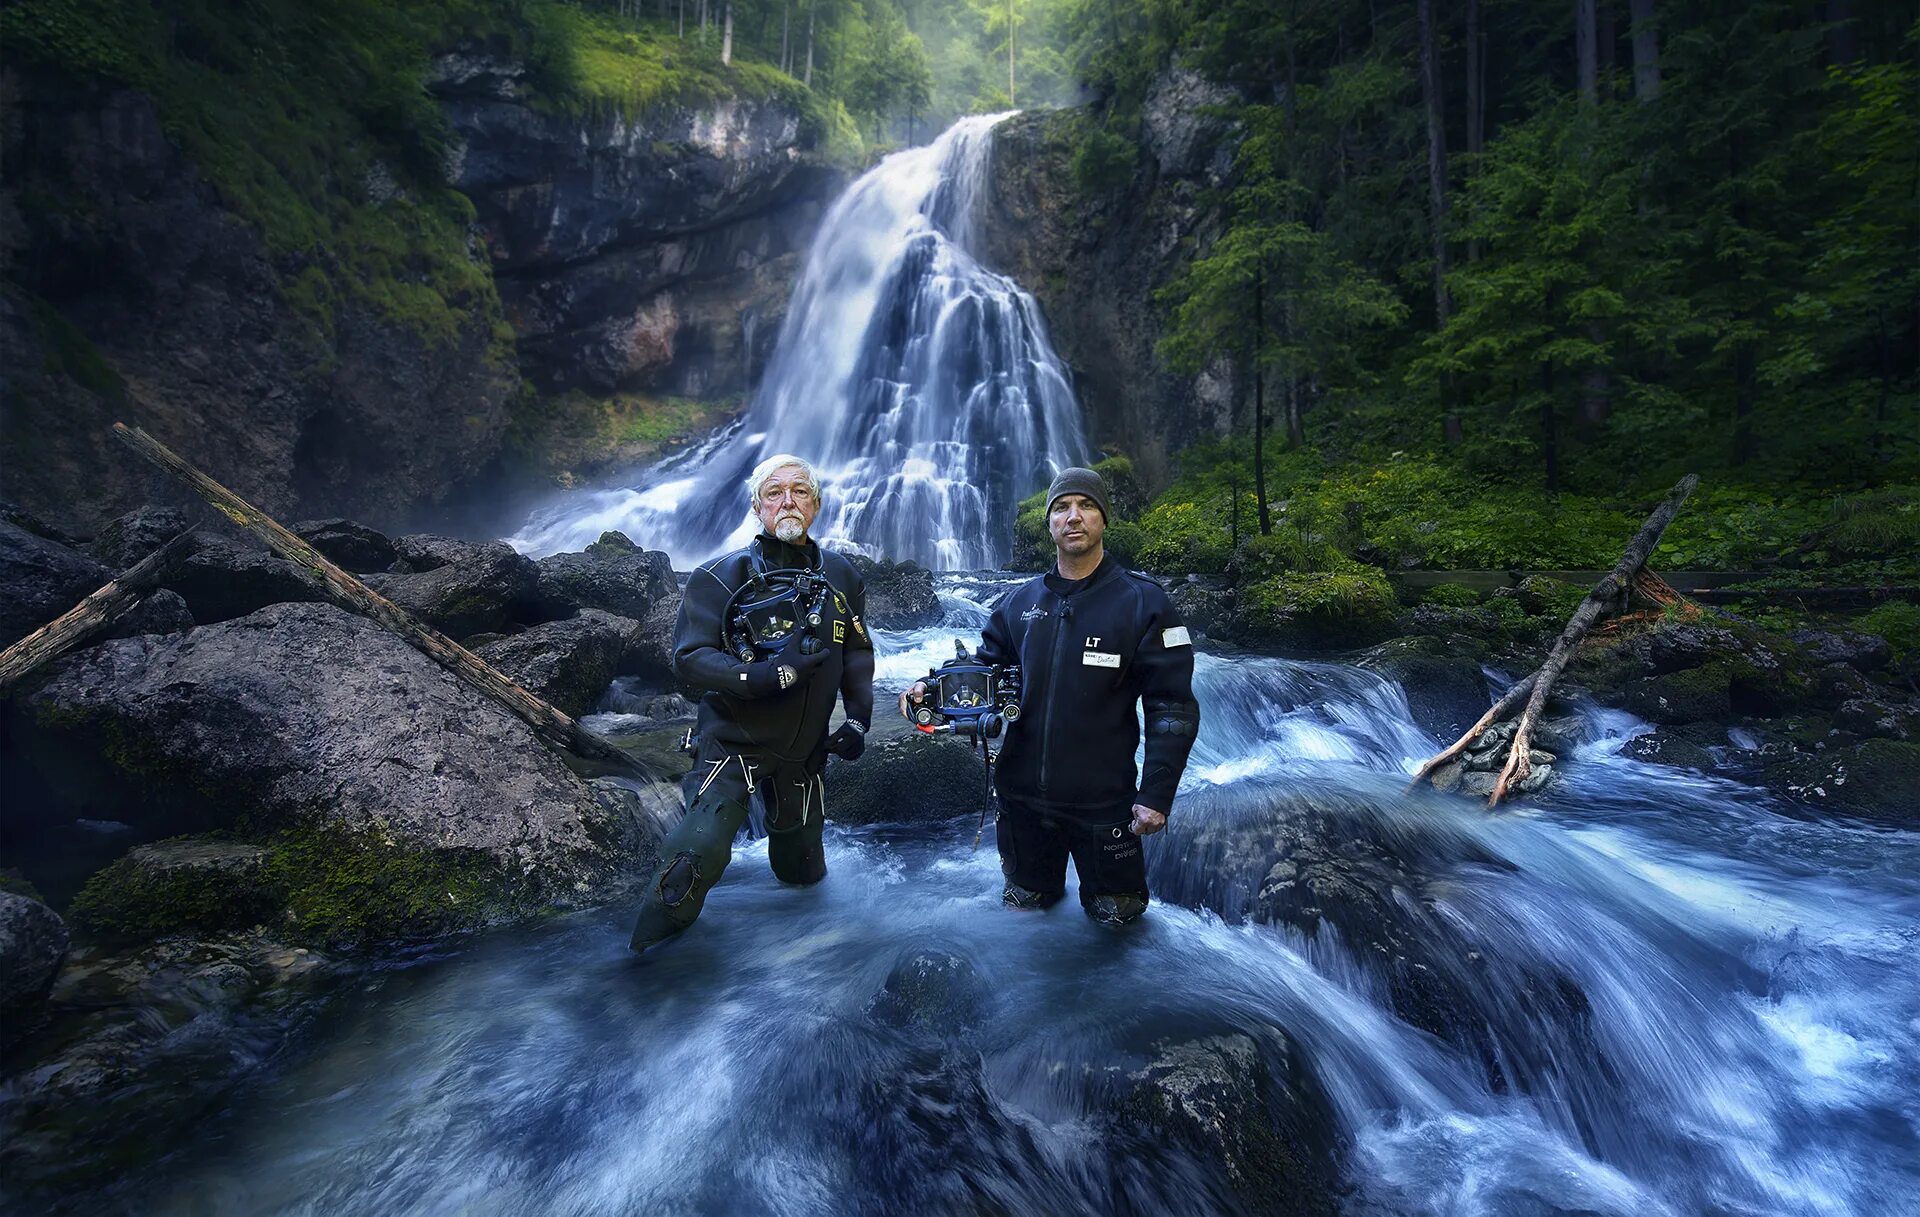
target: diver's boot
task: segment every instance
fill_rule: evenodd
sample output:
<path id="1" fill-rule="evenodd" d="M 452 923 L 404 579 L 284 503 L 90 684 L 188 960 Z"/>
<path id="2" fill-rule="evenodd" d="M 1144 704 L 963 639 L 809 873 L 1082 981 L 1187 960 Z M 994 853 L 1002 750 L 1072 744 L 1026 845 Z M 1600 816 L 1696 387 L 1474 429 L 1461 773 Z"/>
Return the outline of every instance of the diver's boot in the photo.
<path id="1" fill-rule="evenodd" d="M 1002 903 L 1009 908 L 1028 910 L 1038 910 L 1047 908 L 1059 900 L 1064 893 L 1045 893 L 1033 890 L 1008 880 L 1003 888 Z"/>
<path id="2" fill-rule="evenodd" d="M 1086 913 L 1097 922 L 1105 925 L 1120 926 L 1136 921 L 1144 914 L 1148 903 L 1145 898 L 1132 894 L 1105 894 L 1095 896 L 1083 902 Z"/>
<path id="3" fill-rule="evenodd" d="M 730 800 L 700 800 L 690 807 L 682 822 L 661 846 L 665 860 L 649 884 L 630 941 L 631 950 L 642 952 L 686 929 L 698 918 L 708 892 L 719 880 L 730 859 L 733 837 L 748 813 L 744 804 Z"/>

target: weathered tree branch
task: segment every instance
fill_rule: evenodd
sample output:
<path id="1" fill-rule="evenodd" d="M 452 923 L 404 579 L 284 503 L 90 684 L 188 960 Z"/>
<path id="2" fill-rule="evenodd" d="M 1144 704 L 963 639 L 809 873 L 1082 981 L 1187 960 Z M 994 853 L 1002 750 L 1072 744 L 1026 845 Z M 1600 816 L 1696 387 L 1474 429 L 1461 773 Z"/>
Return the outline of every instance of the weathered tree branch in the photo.
<path id="1" fill-rule="evenodd" d="M 409 642 L 459 678 L 524 720 L 546 744 L 631 769 L 636 767 L 630 757 L 602 737 L 580 726 L 574 719 L 517 684 L 470 651 L 422 623 L 322 555 L 296 535 L 187 462 L 140 429 L 115 422 L 113 432 L 139 454 L 182 481 L 235 524 L 259 537 L 276 553 L 308 571 L 317 580 L 324 594 L 339 606 L 362 615 Z"/>
<path id="2" fill-rule="evenodd" d="M 1508 758 L 1489 798 L 1489 806 L 1497 805 L 1515 785 L 1525 780 L 1532 771 L 1528 758 L 1533 728 L 1545 707 L 1553 686 L 1591 627 L 1604 615 L 1624 609 L 1629 591 L 1641 585 L 1644 565 L 1664 532 L 1698 483 L 1698 476 L 1690 474 L 1679 481 L 1638 530 L 1614 568 L 1598 582 L 1578 606 L 1539 669 L 1513 687 L 1455 744 L 1423 765 L 1413 780 L 1414 786 L 1461 752 L 1525 697 L 1525 705 L 1509 748 Z"/>
<path id="3" fill-rule="evenodd" d="M 196 547 L 190 531 L 180 533 L 128 570 L 90 594 L 56 620 L 17 641 L 0 654 L 0 695 L 25 677 L 109 626 L 134 608 L 145 594 L 157 586 Z"/>

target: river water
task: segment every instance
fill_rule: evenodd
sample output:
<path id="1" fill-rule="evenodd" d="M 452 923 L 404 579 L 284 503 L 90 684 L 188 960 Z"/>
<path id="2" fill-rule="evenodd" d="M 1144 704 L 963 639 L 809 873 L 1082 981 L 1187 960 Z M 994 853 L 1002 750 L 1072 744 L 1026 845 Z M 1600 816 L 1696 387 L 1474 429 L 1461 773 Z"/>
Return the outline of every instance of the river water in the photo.
<path id="1" fill-rule="evenodd" d="M 1115 1083 L 1177 1043 L 1229 1035 L 1258 1046 L 1262 1068 L 1313 1080 L 1312 1138 L 1330 1146 L 1345 1212 L 1374 1214 L 1912 1214 L 1920 1205 L 1920 835 L 1812 819 L 1754 789 L 1615 756 L 1638 723 L 1612 711 L 1588 715 L 1594 737 L 1544 797 L 1493 813 L 1464 798 L 1403 794 L 1407 772 L 1440 744 L 1412 725 L 1400 688 L 1349 664 L 1200 655 L 1203 730 L 1168 832 L 1145 842 L 1159 903 L 1124 932 L 1094 926 L 1070 898 L 1043 915 L 1003 910 L 992 848 L 971 849 L 972 821 L 828 827 L 829 879 L 810 890 L 781 887 L 767 871 L 764 842 L 744 842 L 693 931 L 641 960 L 625 951 L 630 909 L 610 909 L 476 941 L 369 977 L 302 1034 L 299 1048 L 208 1124 L 194 1147 L 126 1191 L 128 1211 L 159 1214 L 432 1214 L 1213 1213 L 1256 1209 L 1206 1144 L 1116 1132 Z M 1274 860 L 1253 843 L 1291 832 L 1303 864 L 1326 842 L 1383 841 L 1400 868 L 1394 889 L 1342 924 L 1336 910 L 1314 931 L 1259 920 L 1255 892 Z M 978 629 L 996 582 L 947 577 L 945 626 L 880 637 L 882 700 Z M 1441 1026 L 1409 1013 L 1374 939 L 1394 939 L 1431 965 L 1447 1012 Z M 912 957 L 934 958 L 952 983 L 903 1019 L 888 976 Z M 1256 1106 L 1234 1117 L 1246 1125 L 1289 1117 Z"/>

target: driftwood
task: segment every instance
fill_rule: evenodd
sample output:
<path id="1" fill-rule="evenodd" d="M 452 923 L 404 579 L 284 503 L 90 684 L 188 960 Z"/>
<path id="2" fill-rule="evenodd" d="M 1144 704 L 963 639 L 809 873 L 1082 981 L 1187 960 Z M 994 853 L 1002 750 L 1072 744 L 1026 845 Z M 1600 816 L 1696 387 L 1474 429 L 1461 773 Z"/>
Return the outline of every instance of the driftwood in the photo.
<path id="1" fill-rule="evenodd" d="M 1413 787 L 1430 778 L 1436 770 L 1468 749 L 1486 730 L 1525 701 L 1509 750 L 1508 757 L 1489 798 L 1489 806 L 1497 805 L 1515 785 L 1525 780 L 1532 771 L 1528 757 L 1531 746 L 1531 734 L 1555 683 L 1581 642 L 1602 616 L 1624 610 L 1630 592 L 1636 590 L 1660 604 L 1679 603 L 1679 598 L 1661 579 L 1644 570 L 1646 561 L 1698 482 L 1697 474 L 1683 477 L 1642 525 L 1613 569 L 1600 580 L 1576 609 L 1539 669 L 1509 689 L 1505 695 L 1453 745 L 1424 764 L 1412 780 Z"/>
<path id="2" fill-rule="evenodd" d="M 74 608 L 0 652 L 0 695 L 5 693 L 27 675 L 105 629 L 134 608 L 147 593 L 155 588 L 195 548 L 190 531 L 179 534 L 135 565 L 82 600 Z"/>
<path id="3" fill-rule="evenodd" d="M 194 467 L 140 429 L 115 422 L 113 432 L 138 453 L 189 486 L 235 524 L 260 538 L 276 553 L 308 571 L 331 602 L 366 617 L 415 646 L 453 674 L 525 721 L 545 744 L 635 770 L 637 764 L 613 744 L 519 685 L 477 656 L 421 622 L 324 557 L 296 535 Z"/>

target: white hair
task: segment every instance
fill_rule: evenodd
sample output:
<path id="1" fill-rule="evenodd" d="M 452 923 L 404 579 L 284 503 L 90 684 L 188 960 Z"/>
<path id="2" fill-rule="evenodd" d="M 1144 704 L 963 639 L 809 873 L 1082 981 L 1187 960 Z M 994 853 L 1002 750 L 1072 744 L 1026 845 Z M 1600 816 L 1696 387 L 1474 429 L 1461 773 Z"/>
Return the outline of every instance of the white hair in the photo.
<path id="1" fill-rule="evenodd" d="M 804 471 L 806 484 L 811 492 L 817 506 L 821 500 L 821 490 L 816 472 L 810 462 L 791 454 L 776 454 L 758 464 L 747 480 L 746 487 L 748 493 L 750 510 L 758 508 L 761 485 L 776 471 L 788 467 L 796 467 Z"/>

